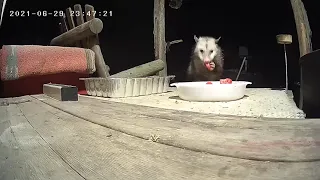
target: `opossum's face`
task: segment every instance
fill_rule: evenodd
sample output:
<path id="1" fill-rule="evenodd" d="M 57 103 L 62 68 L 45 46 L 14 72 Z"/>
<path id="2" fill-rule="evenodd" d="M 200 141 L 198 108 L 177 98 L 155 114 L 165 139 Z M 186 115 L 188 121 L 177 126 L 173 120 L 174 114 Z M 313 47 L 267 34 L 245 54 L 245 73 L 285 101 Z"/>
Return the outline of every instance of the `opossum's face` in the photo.
<path id="1" fill-rule="evenodd" d="M 217 39 L 209 37 L 201 37 L 197 38 L 195 35 L 194 39 L 195 37 L 196 44 L 194 53 L 204 62 L 206 63 L 213 62 L 213 60 L 217 54 L 218 52 L 218 47 L 217 42 L 218 42 L 220 38 Z"/>

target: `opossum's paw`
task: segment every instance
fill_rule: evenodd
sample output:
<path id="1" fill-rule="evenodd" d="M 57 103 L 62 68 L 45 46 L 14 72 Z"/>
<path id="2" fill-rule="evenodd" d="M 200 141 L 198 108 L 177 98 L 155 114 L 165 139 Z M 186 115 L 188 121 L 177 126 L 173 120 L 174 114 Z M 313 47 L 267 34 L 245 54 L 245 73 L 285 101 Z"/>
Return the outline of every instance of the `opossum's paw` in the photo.
<path id="1" fill-rule="evenodd" d="M 215 68 L 215 63 L 214 62 L 210 62 L 210 67 Z"/>
<path id="2" fill-rule="evenodd" d="M 204 64 L 209 71 L 212 71 L 215 67 L 215 63 L 213 62 L 207 63 L 207 62 Z"/>
<path id="3" fill-rule="evenodd" d="M 207 67 L 209 71 L 213 71 L 213 70 L 215 67 L 215 63 L 214 62 L 210 62 L 208 66 Z"/>

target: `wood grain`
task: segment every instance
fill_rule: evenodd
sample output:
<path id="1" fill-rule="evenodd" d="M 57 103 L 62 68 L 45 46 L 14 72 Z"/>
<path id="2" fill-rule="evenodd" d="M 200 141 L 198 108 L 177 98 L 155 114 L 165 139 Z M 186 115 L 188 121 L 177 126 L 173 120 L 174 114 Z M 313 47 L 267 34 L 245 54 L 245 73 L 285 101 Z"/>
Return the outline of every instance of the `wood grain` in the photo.
<path id="1" fill-rule="evenodd" d="M 153 108 L 153 111 L 147 107 L 104 101 L 98 101 L 81 96 L 78 103 L 59 103 L 40 95 L 35 97 L 52 106 L 86 120 L 130 135 L 145 139 L 149 139 L 152 134 L 160 137 L 157 142 L 168 145 L 201 152 L 209 153 L 215 155 L 226 156 L 238 158 L 263 161 L 288 162 L 299 162 L 316 161 L 320 160 L 320 134 L 318 133 L 320 128 L 320 121 L 312 120 L 307 121 L 303 120 L 283 121 L 269 121 L 241 120 L 237 121 L 224 119 L 224 122 L 217 122 L 218 118 L 203 115 L 199 117 L 195 114 L 187 117 L 184 112 L 180 112 L 157 108 Z M 195 120 L 203 119 L 207 124 L 199 122 L 194 124 Z M 167 112 L 167 116 L 162 115 Z M 193 122 L 188 119 L 193 119 Z M 180 114 L 182 116 L 177 118 Z"/>
<path id="2" fill-rule="evenodd" d="M 17 104 L 11 104 L 8 106 L 0 106 L 0 112 L 1 116 L 0 121 L 1 124 L 0 129 L 1 136 L 0 137 L 0 173 L 0 179 L 57 179 L 78 180 L 85 179 L 76 172 L 76 171 L 65 162 L 38 133 L 28 121 L 21 111 Z"/>
<path id="3" fill-rule="evenodd" d="M 177 180 L 188 179 L 200 179 L 235 180 L 246 179 L 250 180 L 265 179 L 315 180 L 320 174 L 318 170 L 319 162 L 283 163 L 285 162 L 265 162 L 211 155 L 206 153 L 201 153 L 165 145 L 145 140 L 121 133 L 87 121 L 43 103 L 30 97 L 31 101 L 23 103 L 17 105 L 23 115 L 42 138 L 49 144 L 51 148 L 85 179 L 139 179 L 143 180 L 152 179 L 173 179 Z M 102 116 L 106 120 L 117 121 L 116 116 Z M 32 169 L 29 173 L 42 172 L 44 167 L 42 166 L 37 169 Z M 127 119 L 141 126 L 145 124 L 140 124 L 130 117 L 127 117 Z M 73 179 L 66 176 L 59 179 L 64 179 L 68 180 Z M 37 179 L 30 176 L 26 176 L 23 178 L 32 179 Z M 44 174 L 48 177 L 43 179 L 50 179 L 50 174 Z M 154 119 L 151 121 L 157 121 L 160 119 Z M 19 163 L 24 162 L 21 158 Z M 24 142 L 29 142 L 27 138 Z M 60 103 L 67 105 L 68 103 Z"/>
<path id="4" fill-rule="evenodd" d="M 163 70 L 159 71 L 159 75 L 162 76 L 167 76 L 167 72 L 166 53 L 166 49 L 165 30 L 165 0 L 154 0 L 154 31 L 153 29 L 154 37 L 154 45 L 155 55 L 155 59 L 161 59 L 164 63 L 165 65 Z"/>

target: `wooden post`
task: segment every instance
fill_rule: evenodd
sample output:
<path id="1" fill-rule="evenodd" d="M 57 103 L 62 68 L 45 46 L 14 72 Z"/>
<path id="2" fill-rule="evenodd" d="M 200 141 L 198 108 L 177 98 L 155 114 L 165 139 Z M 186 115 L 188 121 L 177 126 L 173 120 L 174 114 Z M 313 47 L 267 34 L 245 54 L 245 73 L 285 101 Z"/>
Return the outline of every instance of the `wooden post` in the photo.
<path id="1" fill-rule="evenodd" d="M 73 29 L 75 26 L 74 19 L 73 21 L 73 16 L 71 12 L 72 12 L 72 10 L 70 7 L 66 9 L 66 16 L 68 24 L 69 29 Z"/>
<path id="2" fill-rule="evenodd" d="M 93 36 L 86 38 L 86 47 L 94 51 L 96 55 L 95 57 L 96 63 L 97 73 L 99 77 L 109 77 L 110 75 L 110 68 L 106 63 L 102 54 L 99 42 L 99 38 L 97 33 L 95 36 Z M 95 17 L 95 11 L 93 6 L 87 4 L 85 5 L 86 21 L 90 21 L 94 19 Z"/>
<path id="3" fill-rule="evenodd" d="M 159 59 L 163 61 L 164 63 L 164 69 L 159 72 L 159 76 L 167 76 L 167 72 L 166 53 L 166 49 L 165 30 L 165 0 L 154 0 L 154 43 L 155 55 L 155 59 Z"/>
<path id="4" fill-rule="evenodd" d="M 115 78 L 135 78 L 144 77 L 152 75 L 154 75 L 158 72 L 164 68 L 164 64 L 162 60 L 155 60 L 132 68 L 118 73 L 110 76 L 110 77 Z"/>
<path id="5" fill-rule="evenodd" d="M 73 18 L 74 14 L 72 14 L 72 10 L 73 11 L 70 7 L 66 9 L 66 16 L 69 27 L 68 29 L 70 29 L 70 30 L 76 27 L 75 22 L 74 24 L 74 20 Z M 80 42 L 75 42 L 75 46 L 80 47 L 81 47 L 81 46 Z"/>
<path id="6" fill-rule="evenodd" d="M 93 6 L 87 4 L 85 5 L 86 21 L 89 21 L 95 18 L 95 13 L 94 13 L 95 11 Z M 99 44 L 99 39 L 97 35 L 96 36 L 88 37 L 86 40 L 87 47 L 90 48 L 95 45 L 98 44 Z"/>
<path id="7" fill-rule="evenodd" d="M 298 38 L 299 43 L 300 57 L 301 57 L 306 54 L 311 52 L 312 51 L 311 38 L 311 32 L 312 34 L 310 27 L 307 15 L 303 2 L 300 0 L 290 0 L 291 2 L 292 7 L 295 20 Z"/>
<path id="8" fill-rule="evenodd" d="M 99 44 L 97 44 L 93 45 L 90 49 L 95 53 L 95 61 L 98 77 L 102 77 L 105 78 L 110 76 L 109 71 L 110 69 L 108 65 L 106 65 L 106 64 L 103 57 L 100 46 Z"/>
<path id="9" fill-rule="evenodd" d="M 300 0 L 290 0 L 291 2 L 292 7 L 295 20 L 298 38 L 299 44 L 300 57 L 304 56 L 306 54 L 311 52 L 312 51 L 311 32 L 312 34 L 310 27 L 306 11 L 303 2 Z M 303 90 L 302 73 L 302 69 L 300 65 L 300 91 L 299 108 L 302 109 L 303 107 Z"/>
<path id="10" fill-rule="evenodd" d="M 74 13 L 76 17 L 76 22 L 77 26 L 78 26 L 84 23 L 84 16 L 81 5 L 80 4 L 76 4 L 75 6 L 74 4 L 74 9 L 75 13 Z M 85 47 L 86 44 L 84 43 L 86 43 L 85 40 L 81 40 L 80 42 L 76 42 L 80 45 L 82 45 L 82 47 Z"/>
<path id="11" fill-rule="evenodd" d="M 86 21 L 89 21 L 93 19 L 94 17 L 95 19 L 94 7 L 91 5 L 86 4 L 85 7 L 85 16 Z M 92 38 L 93 37 L 89 37 L 87 38 L 86 39 L 86 47 L 89 48 L 91 48 L 88 46 L 94 46 L 91 44 L 97 44 L 98 42 L 97 43 L 97 39 L 96 37 Z"/>
<path id="12" fill-rule="evenodd" d="M 64 13 L 63 16 L 60 17 L 60 29 L 62 34 L 68 31 L 68 28 L 66 22 L 66 17 Z"/>

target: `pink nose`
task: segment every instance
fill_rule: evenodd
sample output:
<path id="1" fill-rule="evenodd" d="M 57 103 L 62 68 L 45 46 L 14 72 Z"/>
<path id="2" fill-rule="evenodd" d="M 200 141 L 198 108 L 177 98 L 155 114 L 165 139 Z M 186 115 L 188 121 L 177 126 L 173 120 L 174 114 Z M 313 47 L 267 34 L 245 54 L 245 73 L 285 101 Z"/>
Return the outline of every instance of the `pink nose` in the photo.
<path id="1" fill-rule="evenodd" d="M 211 59 L 208 58 L 204 59 L 205 64 L 206 63 L 209 63 L 211 61 L 209 60 Z"/>

